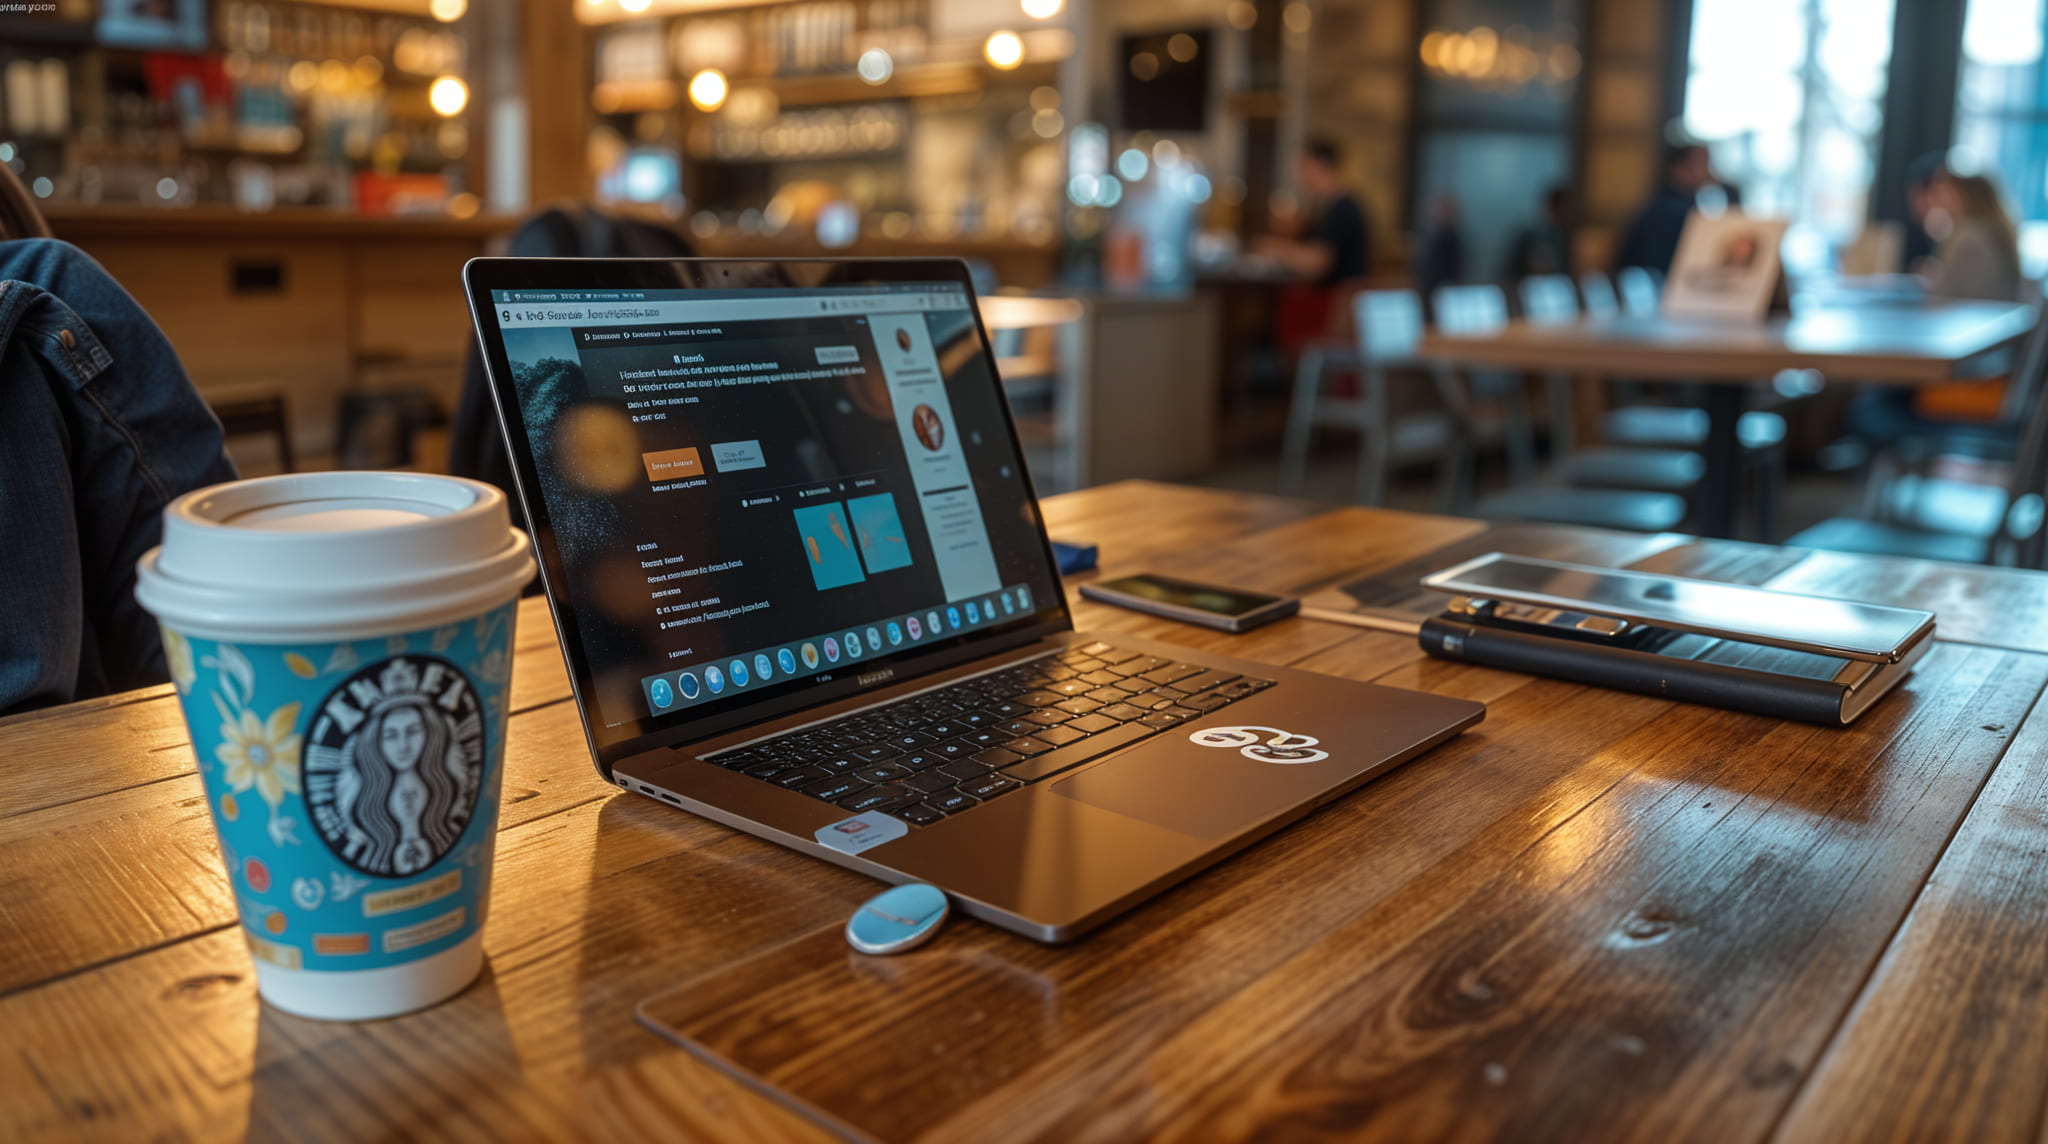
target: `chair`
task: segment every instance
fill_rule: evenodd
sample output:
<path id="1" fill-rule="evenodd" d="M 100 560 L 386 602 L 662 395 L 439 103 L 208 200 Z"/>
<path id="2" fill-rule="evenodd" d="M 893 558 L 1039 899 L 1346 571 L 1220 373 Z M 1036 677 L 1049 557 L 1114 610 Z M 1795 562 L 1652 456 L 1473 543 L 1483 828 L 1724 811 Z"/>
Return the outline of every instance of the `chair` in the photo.
<path id="1" fill-rule="evenodd" d="M 1546 374 L 1553 449 L 1562 483 L 1583 487 L 1648 490 L 1684 494 L 1696 487 L 1705 472 L 1703 460 L 1687 450 L 1596 447 L 1580 451 L 1573 446 L 1575 416 L 1569 375 Z M 1533 325 L 1562 325 L 1578 320 L 1577 295 L 1568 276 L 1556 275 L 1532 277 L 1518 287 L 1525 320 Z M 1461 296 L 1446 300 L 1439 294 L 1440 326 L 1456 332 L 1479 332 L 1497 316 L 1487 287 L 1456 287 Z M 1510 406 L 1510 429 L 1525 432 L 1526 410 L 1517 403 Z M 1502 384 L 1512 386 L 1512 399 L 1518 403 L 1527 400 L 1519 378 L 1507 378 Z M 1533 465 L 1517 469 L 1515 454 L 1510 452 L 1511 472 L 1517 481 L 1527 478 Z M 1455 330 L 1458 323 L 1469 321 L 1475 324 L 1468 330 Z M 1511 451 L 1520 436 L 1509 437 Z"/>
<path id="2" fill-rule="evenodd" d="M 1660 285 L 1657 278 L 1647 268 L 1631 266 L 1619 270 L 1616 280 L 1622 309 L 1630 317 L 1646 317 L 1655 315 L 1659 308 Z"/>
<path id="3" fill-rule="evenodd" d="M 1441 391 L 1459 393 L 1467 426 L 1475 429 L 1473 404 L 1481 400 L 1501 406 L 1509 473 L 1516 483 L 1534 477 L 1536 469 L 1534 435 L 1525 380 L 1519 373 L 1494 370 L 1466 370 L 1459 378 L 1448 366 L 1435 366 Z M 1508 310 L 1505 295 L 1499 287 L 1491 285 L 1439 286 L 1432 299 L 1438 329 L 1453 335 L 1487 335 L 1497 333 L 1508 324 Z"/>
<path id="4" fill-rule="evenodd" d="M 448 425 L 449 414 L 435 395 L 415 387 L 383 391 L 345 393 L 339 398 L 339 429 L 336 452 L 337 468 L 358 470 L 406 468 L 418 462 L 417 438 L 422 431 Z"/>
<path id="5" fill-rule="evenodd" d="M 1666 493 L 1532 485 L 1491 494 L 1479 501 L 1474 512 L 1482 518 L 1600 527 L 1642 532 L 1666 532 L 1680 529 L 1688 512 L 1684 498 Z"/>
<path id="6" fill-rule="evenodd" d="M 1579 316 L 1578 296 L 1571 279 L 1565 274 L 1533 276 L 1523 280 L 1517 287 L 1523 319 L 1532 326 L 1564 326 L 1577 321 Z M 1545 375 L 1549 406 L 1548 417 L 1552 454 L 1561 456 L 1574 450 L 1576 441 L 1576 404 L 1573 393 L 1574 379 L 1568 374 L 1553 372 Z"/>
<path id="7" fill-rule="evenodd" d="M 1621 310 L 1619 300 L 1612 282 L 1605 273 L 1590 269 L 1579 276 L 1579 286 L 1585 312 L 1588 317 L 1597 320 L 1607 320 L 1619 316 Z"/>
<path id="8" fill-rule="evenodd" d="M 1631 403 L 1607 410 L 1599 419 L 1602 443 L 1619 449 L 1660 451 L 1660 459 L 1627 461 L 1615 453 L 1583 459 L 1568 481 L 1594 486 L 1650 487 L 1679 493 L 1693 490 L 1705 469 L 1697 456 L 1708 436 L 1709 420 L 1704 410 L 1677 405 Z M 1774 540 L 1777 529 L 1777 504 L 1784 481 L 1787 428 L 1784 418 L 1775 412 L 1756 410 L 1743 413 L 1738 430 L 1745 470 L 1757 482 L 1755 500 L 1756 531 L 1764 541 Z M 1658 312 L 1660 287 L 1654 273 L 1642 267 L 1626 267 L 1618 273 L 1622 299 L 1618 304 L 1614 285 L 1599 271 L 1587 271 L 1579 280 L 1590 318 L 1617 318 L 1624 309 L 1630 317 L 1654 316 Z M 1619 387 L 1641 400 L 1645 386 L 1623 384 Z"/>
<path id="9" fill-rule="evenodd" d="M 1581 450 L 1573 447 L 1575 415 L 1570 376 L 1551 374 L 1547 376 L 1555 469 L 1561 483 L 1583 487 L 1648 490 L 1686 494 L 1696 487 L 1706 471 L 1702 458 L 1692 450 L 1664 448 L 1619 448 L 1604 444 Z M 1532 325 L 1564 325 L 1578 319 L 1577 293 L 1570 278 L 1559 274 L 1529 278 L 1518 286 L 1525 320 Z"/>
<path id="10" fill-rule="evenodd" d="M 1486 384 L 1505 402 L 1512 487 L 1477 499 L 1476 512 L 1483 517 L 1611 527 L 1645 531 L 1666 531 L 1680 526 L 1688 510 L 1684 499 L 1666 492 L 1588 488 L 1533 483 L 1533 445 L 1523 438 L 1527 461 L 1519 470 L 1515 460 L 1518 436 L 1527 433 L 1526 391 L 1520 374 L 1475 372 L 1464 374 L 1438 366 L 1434 372 L 1445 399 L 1459 419 L 1461 431 L 1453 457 L 1461 494 L 1469 492 L 1472 483 L 1473 443 L 1477 435 L 1473 409 L 1476 384 Z M 1440 288 L 1435 298 L 1440 330 L 1478 335 L 1498 329 L 1505 323 L 1505 295 L 1495 286 L 1458 286 Z M 1552 286 L 1536 289 L 1536 305 L 1548 321 L 1557 315 L 1560 300 Z"/>
<path id="11" fill-rule="evenodd" d="M 1743 413 L 1736 426 L 1744 478 L 1754 482 L 1752 502 L 1756 538 L 1768 543 L 1777 543 L 1779 504 L 1784 486 L 1787 457 L 1787 427 L 1784 417 L 1774 412 L 1754 410 Z M 1704 410 L 1679 406 L 1631 405 L 1611 410 L 1602 419 L 1603 438 L 1618 450 L 1657 451 L 1668 455 L 1697 456 L 1709 433 L 1709 418 Z M 1592 468 L 1580 472 L 1583 483 L 1601 483 Z M 1689 480 L 1684 483 L 1688 489 L 1696 482 Z"/>
<path id="12" fill-rule="evenodd" d="M 1518 284 L 1517 291 L 1524 319 L 1532 325 L 1548 326 L 1567 325 L 1577 320 L 1579 313 L 1577 293 L 1571 279 L 1565 274 L 1531 276 Z"/>
<path id="13" fill-rule="evenodd" d="M 980 313 L 996 355 L 997 370 L 1035 481 L 1041 492 L 1060 492 L 1079 487 L 1081 478 L 1078 444 L 1082 413 L 1073 375 L 1081 356 L 1080 325 L 1086 309 L 1078 299 L 979 293 Z"/>
<path id="14" fill-rule="evenodd" d="M 1787 546 L 1970 563 L 1997 563 L 2039 569 L 2044 562 L 2043 498 L 2048 495 L 2048 333 L 2048 322 L 2038 321 L 2025 343 L 2007 393 L 2012 416 L 2004 426 L 1962 427 L 1947 435 L 1934 435 L 1917 442 L 1909 454 L 1883 457 L 1870 481 L 1861 516 L 1829 518 L 1787 539 Z M 1961 480 L 1956 471 L 2001 466 L 2006 477 L 1995 483 Z"/>
<path id="15" fill-rule="evenodd" d="M 290 434 L 285 398 L 280 392 L 254 391 L 228 394 L 216 391 L 206 400 L 222 426 L 224 438 L 230 441 L 247 437 L 265 437 L 272 442 L 281 471 L 287 473 L 296 471 L 295 458 Z"/>
<path id="16" fill-rule="evenodd" d="M 1326 340 L 1309 343 L 1300 355 L 1282 457 L 1282 491 L 1298 495 L 1305 481 L 1309 449 L 1314 431 L 1324 426 L 1358 430 L 1362 439 L 1355 495 L 1359 504 L 1382 504 L 1391 460 L 1401 443 L 1395 440 L 1397 429 L 1407 428 L 1411 438 L 1427 435 L 1447 440 L 1453 433 L 1446 418 L 1414 417 L 1398 427 L 1388 419 L 1389 370 L 1422 368 L 1415 351 L 1424 327 L 1421 299 L 1413 290 L 1360 290 L 1352 296 L 1353 341 L 1349 344 Z M 1357 370 L 1360 379 L 1357 397 L 1331 397 L 1323 391 L 1330 372 L 1341 369 Z M 1458 473 L 1453 465 L 1441 465 L 1439 499 L 1445 509 L 1456 507 Z"/>

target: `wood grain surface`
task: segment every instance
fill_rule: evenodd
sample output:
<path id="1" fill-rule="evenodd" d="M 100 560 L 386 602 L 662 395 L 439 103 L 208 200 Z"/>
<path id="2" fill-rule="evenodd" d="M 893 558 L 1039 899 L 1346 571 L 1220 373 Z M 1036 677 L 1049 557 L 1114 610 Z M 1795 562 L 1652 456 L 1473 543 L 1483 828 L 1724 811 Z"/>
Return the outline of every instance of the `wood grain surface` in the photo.
<path id="1" fill-rule="evenodd" d="M 873 882 L 606 786 L 591 770 L 545 609 L 523 606 L 485 978 L 452 1002 L 406 1018 L 352 1025 L 302 1021 L 260 1006 L 173 697 L 163 687 L 0 722 L 0 992 L 0 1139 L 823 1139 L 836 1132 L 885 1139 L 2039 1139 L 2048 1091 L 2048 1036 L 2040 1008 L 2048 962 L 2048 727 L 2031 715 L 2048 680 L 2044 576 L 1669 538 L 1628 553 L 1663 571 L 1937 606 L 1944 640 L 1900 691 L 1851 729 L 1821 729 L 1428 659 L 1406 637 L 1297 618 L 1237 638 L 1075 600 L 1078 623 L 1489 703 L 1489 719 L 1468 734 L 1069 947 L 1045 947 L 963 920 L 922 951 L 889 960 L 853 956 L 837 932 Z M 1130 482 L 1046 501 L 1053 536 L 1102 544 L 1104 576 L 1151 568 L 1293 592 L 1477 542 L 1477 523 Z M 1524 549 L 1597 553 L 1598 537 L 1543 530 L 1519 538 Z M 685 1050 L 635 1020 L 640 1011 L 695 1045 Z"/>

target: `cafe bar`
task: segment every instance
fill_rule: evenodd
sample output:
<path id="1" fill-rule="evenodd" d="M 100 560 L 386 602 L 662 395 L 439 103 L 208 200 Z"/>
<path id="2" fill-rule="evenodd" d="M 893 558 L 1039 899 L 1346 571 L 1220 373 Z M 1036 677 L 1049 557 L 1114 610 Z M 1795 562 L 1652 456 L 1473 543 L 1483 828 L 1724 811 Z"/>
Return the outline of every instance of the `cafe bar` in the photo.
<path id="1" fill-rule="evenodd" d="M 2048 89 L 2045 0 L 27 0 L 0 8 L 0 1141 L 1769 1141 L 2041 1141 L 2048 1088 Z"/>

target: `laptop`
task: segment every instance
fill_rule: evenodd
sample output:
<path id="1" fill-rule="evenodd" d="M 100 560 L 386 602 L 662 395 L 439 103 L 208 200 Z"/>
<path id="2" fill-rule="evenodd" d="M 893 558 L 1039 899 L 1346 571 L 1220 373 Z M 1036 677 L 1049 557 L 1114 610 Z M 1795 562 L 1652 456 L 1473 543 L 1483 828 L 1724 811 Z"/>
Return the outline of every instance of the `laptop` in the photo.
<path id="1" fill-rule="evenodd" d="M 1068 940 L 1455 735 L 1484 716 L 1479 703 L 1363 684 L 1124 635 L 1075 631 L 965 263 L 955 260 L 652 260 L 480 258 L 466 265 L 465 283 L 581 718 L 598 771 L 624 789 L 890 883 L 935 883 L 967 913 L 1036 940 Z"/>

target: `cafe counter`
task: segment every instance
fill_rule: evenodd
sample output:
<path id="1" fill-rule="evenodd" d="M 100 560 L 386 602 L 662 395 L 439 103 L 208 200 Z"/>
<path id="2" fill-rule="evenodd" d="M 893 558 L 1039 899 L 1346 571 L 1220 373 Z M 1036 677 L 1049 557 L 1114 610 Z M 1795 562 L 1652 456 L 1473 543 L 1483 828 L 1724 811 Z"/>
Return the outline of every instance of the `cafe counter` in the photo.
<path id="1" fill-rule="evenodd" d="M 452 408 L 471 334 L 459 283 L 461 265 L 517 223 L 504 216 L 467 219 L 366 217 L 312 208 L 253 212 L 201 207 L 177 209 L 53 207 L 45 211 L 56 234 L 92 253 L 162 326 L 201 392 L 211 400 L 273 394 L 284 397 L 296 450 L 310 463 L 318 464 L 334 453 L 339 397 L 348 391 L 422 388 Z"/>
<path id="2" fill-rule="evenodd" d="M 446 410 L 454 408 L 472 335 L 459 280 L 464 261 L 495 251 L 519 220 L 505 215 L 452 218 L 373 217 L 306 208 L 251 212 L 215 207 L 169 208 L 53 206 L 46 212 L 57 235 L 89 251 L 143 304 L 167 334 L 202 393 L 214 402 L 276 396 L 285 402 L 293 446 L 303 467 L 320 467 L 335 459 L 342 396 L 394 392 L 425 393 Z M 1198 296 L 1110 295 L 1088 297 L 1086 314 L 1045 373 L 1058 375 L 1063 401 L 1048 411 L 1044 441 L 1054 455 L 1050 487 L 1067 488 L 1135 476 L 1170 478 L 1196 473 L 1213 461 L 1217 397 L 1209 331 L 1216 320 L 1214 300 Z M 727 257 L 959 257 L 987 266 L 1006 290 L 1045 288 L 1056 276 L 1060 248 L 1054 243 L 1004 238 L 861 238 L 849 247 L 826 248 L 809 237 L 720 235 L 691 238 L 699 254 Z M 418 459 L 429 467 L 439 463 L 438 448 L 429 446 Z M 1090 384 L 1096 378 L 1119 378 L 1114 386 Z"/>

